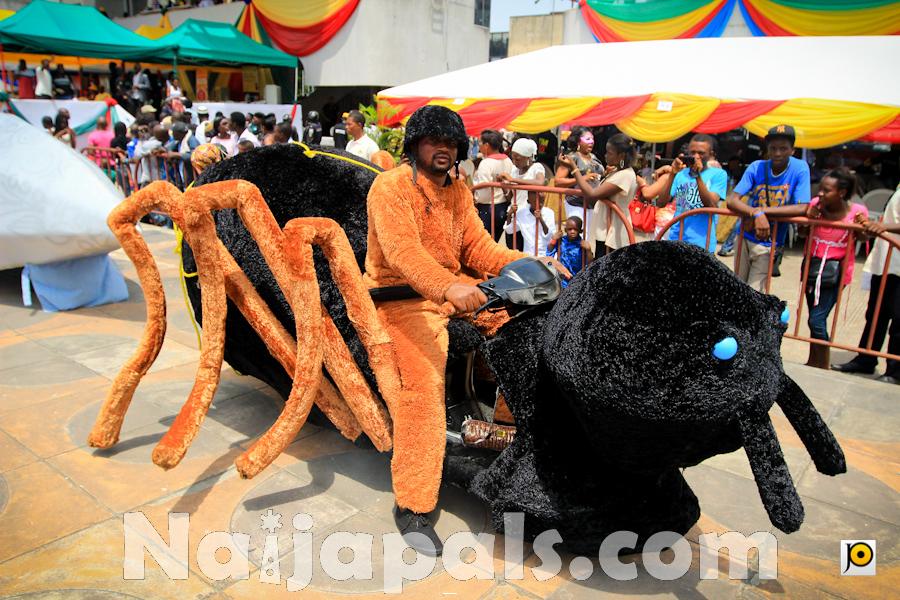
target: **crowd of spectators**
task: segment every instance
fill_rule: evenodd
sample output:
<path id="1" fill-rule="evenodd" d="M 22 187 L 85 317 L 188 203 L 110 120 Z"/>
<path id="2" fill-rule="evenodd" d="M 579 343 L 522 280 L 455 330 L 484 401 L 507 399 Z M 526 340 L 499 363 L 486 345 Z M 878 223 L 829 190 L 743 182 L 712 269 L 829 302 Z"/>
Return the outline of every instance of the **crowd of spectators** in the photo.
<path id="1" fill-rule="evenodd" d="M 886 227 L 869 217 L 865 206 L 857 202 L 858 179 L 847 168 L 820 171 L 817 197 L 811 198 L 810 166 L 795 155 L 795 132 L 789 124 L 772 127 L 764 141 L 764 157 L 742 166 L 740 158 L 731 155 L 723 166 L 719 159 L 719 141 L 713 135 L 695 134 L 669 163 L 652 169 L 646 150 L 622 132 L 602 137 L 600 151 L 595 146 L 595 130 L 575 125 L 558 140 L 549 132 L 531 136 L 487 129 L 470 141 L 472 149 L 459 168 L 471 188 L 486 181 L 512 184 L 512 189 L 489 187 L 473 190 L 473 201 L 484 226 L 499 241 L 530 254 L 556 256 L 574 274 L 594 259 L 629 243 L 626 225 L 641 206 L 649 207 L 654 217 L 634 227 L 636 241 L 655 238 L 668 226 L 664 239 L 681 240 L 722 256 L 735 255 L 734 273 L 753 287 L 764 292 L 769 274 L 770 253 L 775 252 L 773 276 L 777 276 L 791 225 L 771 225 L 771 218 L 797 216 L 861 224 L 872 237 Z M 178 179 L 171 170 L 182 167 L 181 182 L 190 181 L 199 170 L 191 165 L 192 154 L 202 147 L 204 156 L 222 160 L 260 146 L 303 140 L 307 145 L 319 145 L 328 132 L 329 144 L 388 169 L 395 164 L 390 155 L 379 149 L 361 111 L 349 110 L 326 132 L 316 111 L 309 112 L 299 133 L 287 117 L 277 122 L 275 114 L 210 113 L 203 105 L 194 107 L 182 94 L 174 74 L 163 82 L 166 95 L 157 108 L 152 104 L 155 85 L 150 74 L 136 65 L 135 71 L 121 75 L 138 119 L 129 130 L 120 122 L 111 131 L 103 118 L 89 138 L 90 146 L 118 149 L 124 162 L 134 168 L 136 187 L 156 178 Z M 809 279 L 805 293 L 811 338 L 829 341 L 827 322 L 842 288 L 852 281 L 853 261 L 841 266 L 849 245 L 846 230 L 818 226 L 809 231 L 813 259 L 803 268 Z M 896 256 L 889 273 L 882 275 L 880 265 L 865 270 L 888 278 L 884 309 L 876 324 L 872 313 L 864 336 L 873 328 L 876 348 L 883 343 L 889 323 L 891 332 L 900 333 L 891 318 L 900 303 L 900 267 Z M 76 146 L 67 111 L 61 110 L 54 118 L 44 117 L 43 127 L 63 143 Z M 45 60 L 36 74 L 35 95 L 51 86 L 53 96 L 59 92 L 62 80 Z M 812 344 L 808 364 L 828 368 L 828 346 Z M 862 356 L 836 368 L 852 372 L 873 369 L 870 359 Z M 699 214 L 678 218 L 689 210 L 727 207 L 737 217 Z M 530 185 L 569 188 L 581 192 L 557 195 L 517 188 Z M 891 362 L 886 376 L 900 383 L 900 367 Z M 110 155 L 93 156 L 99 167 L 109 167 Z M 891 335 L 891 348 L 900 342 L 900 335 Z M 900 226 L 888 223 L 889 231 Z"/>

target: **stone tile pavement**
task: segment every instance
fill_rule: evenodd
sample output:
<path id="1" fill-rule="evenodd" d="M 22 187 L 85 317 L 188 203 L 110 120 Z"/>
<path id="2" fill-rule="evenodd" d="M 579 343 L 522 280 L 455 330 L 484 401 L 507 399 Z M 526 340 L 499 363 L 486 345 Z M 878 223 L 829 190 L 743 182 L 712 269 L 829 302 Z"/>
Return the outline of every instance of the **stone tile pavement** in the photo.
<path id="1" fill-rule="evenodd" d="M 144 306 L 132 266 L 120 251 L 113 255 L 129 281 L 132 299 L 120 304 L 56 314 L 21 307 L 17 271 L 0 272 L 0 597 L 49 598 L 194 598 L 383 597 L 385 559 L 379 536 L 394 531 L 388 457 L 350 443 L 331 430 L 310 425 L 274 464 L 253 480 L 241 480 L 233 467 L 234 458 L 273 422 L 279 411 L 278 397 L 263 384 L 226 368 L 212 409 L 182 464 L 167 473 L 151 463 L 150 454 L 190 391 L 198 355 L 197 342 L 178 283 L 172 233 L 147 226 L 145 234 L 158 261 L 168 294 L 169 330 L 163 353 L 136 393 L 118 445 L 104 452 L 86 447 L 86 437 L 116 371 L 136 345 L 144 323 Z M 594 556 L 589 573 L 585 560 L 563 554 L 560 574 L 542 581 L 541 560 L 526 543 L 524 579 L 504 578 L 504 537 L 497 534 L 492 551 L 462 553 L 471 579 L 458 581 L 439 561 L 429 577 L 403 586 L 404 597 L 489 599 L 621 597 L 643 595 L 658 598 L 886 598 L 900 590 L 900 390 L 865 378 L 804 368 L 805 346 L 785 341 L 785 369 L 811 397 L 845 449 L 849 473 L 833 479 L 819 474 L 777 407 L 772 416 L 807 512 L 800 532 L 786 536 L 772 528 L 761 504 L 743 451 L 708 460 L 684 473 L 701 502 L 702 519 L 686 537 L 692 560 L 687 574 L 671 582 L 651 578 L 640 557 L 624 559 L 636 565 L 637 579 L 619 582 L 602 573 Z M 173 581 L 146 552 L 144 579 L 124 579 L 124 512 L 141 511 L 165 541 L 169 538 L 169 513 L 189 513 L 189 577 Z M 771 531 L 778 541 L 778 579 L 761 579 L 754 567 L 744 579 L 729 579 L 729 556 L 720 554 L 718 579 L 699 579 L 700 534 L 724 531 Z M 285 580 L 294 573 L 294 563 L 317 555 L 324 538 L 336 530 L 373 534 L 372 579 L 339 581 L 326 575 L 317 560 L 303 592 L 288 592 Z M 250 535 L 250 578 L 215 581 L 197 558 L 200 538 L 213 531 L 241 532 Z M 436 527 L 444 539 L 457 531 L 488 532 L 487 514 L 479 501 L 452 487 L 443 491 Z M 877 540 L 877 576 L 848 578 L 839 574 L 839 546 L 841 539 Z M 277 535 L 281 585 L 261 582 L 273 569 L 261 569 L 266 535 L 260 517 L 270 509 L 283 516 Z M 789 299 L 799 261 L 788 257 L 772 291 Z M 313 516 L 312 538 L 293 542 L 291 517 L 298 512 Z M 865 294 L 854 289 L 844 330 L 858 332 Z M 219 549 L 216 559 L 227 562 L 229 550 Z M 338 560 L 351 560 L 350 550 L 343 549 Z M 661 560 L 673 560 L 669 550 Z"/>

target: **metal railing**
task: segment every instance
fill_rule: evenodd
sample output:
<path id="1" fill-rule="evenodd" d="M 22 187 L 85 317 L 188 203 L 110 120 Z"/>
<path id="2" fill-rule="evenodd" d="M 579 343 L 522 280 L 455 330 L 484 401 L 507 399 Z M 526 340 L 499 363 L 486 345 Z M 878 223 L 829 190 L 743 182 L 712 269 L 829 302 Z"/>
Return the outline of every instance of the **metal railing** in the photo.
<path id="1" fill-rule="evenodd" d="M 484 182 L 472 186 L 472 192 L 482 189 L 493 188 L 498 188 L 508 191 L 535 191 L 541 193 L 550 193 L 573 196 L 578 196 L 582 198 L 582 221 L 586 228 L 588 222 L 587 214 L 594 210 L 580 189 L 533 185 L 516 184 L 504 182 Z M 611 224 L 614 217 L 623 223 L 628 237 L 628 245 L 633 244 L 636 240 L 630 218 L 613 201 L 603 199 L 593 203 L 599 202 L 607 206 L 607 223 Z M 496 240 L 495 205 L 495 200 L 492 193 L 491 204 L 491 226 L 489 231 L 492 237 Z M 512 221 L 513 229 L 512 249 L 516 249 L 516 214 L 513 213 Z M 539 233 L 539 224 L 536 220 L 535 227 L 535 254 L 537 252 Z M 563 226 L 564 220 L 557 224 L 557 231 Z M 584 238 L 588 238 L 588 232 L 584 230 Z M 583 256 L 583 262 L 587 258 Z"/>
<path id="2" fill-rule="evenodd" d="M 860 224 L 799 217 L 784 217 L 766 216 L 771 224 L 770 240 L 777 240 L 779 226 L 784 227 L 790 224 L 810 227 L 803 253 L 803 265 L 793 331 L 785 333 L 786 338 L 893 360 L 900 360 L 900 356 L 873 349 L 875 330 L 882 307 L 891 258 L 894 252 L 900 250 L 900 237 L 885 233 L 880 236 L 888 245 L 875 305 L 868 337 L 863 347 L 835 342 L 837 336 L 840 310 L 844 295 L 844 276 L 851 262 L 855 260 L 856 234 L 864 232 L 864 228 Z M 818 226 L 848 231 L 846 251 L 842 260 L 838 294 L 833 311 L 830 340 L 824 340 L 800 334 L 804 303 L 804 292 L 807 288 L 812 250 L 813 229 Z M 726 208 L 701 208 L 684 212 L 667 223 L 656 236 L 656 240 L 664 240 L 670 228 L 676 223 L 682 223 L 685 219 L 698 215 L 707 215 L 706 248 L 715 232 L 712 226 L 714 215 L 739 216 Z M 765 292 L 770 294 L 777 244 L 770 243 L 768 265 L 765 282 Z M 734 265 L 740 264 L 743 248 L 742 233 L 736 243 Z M 679 230 L 679 240 L 683 239 L 685 227 L 681 226 Z"/>

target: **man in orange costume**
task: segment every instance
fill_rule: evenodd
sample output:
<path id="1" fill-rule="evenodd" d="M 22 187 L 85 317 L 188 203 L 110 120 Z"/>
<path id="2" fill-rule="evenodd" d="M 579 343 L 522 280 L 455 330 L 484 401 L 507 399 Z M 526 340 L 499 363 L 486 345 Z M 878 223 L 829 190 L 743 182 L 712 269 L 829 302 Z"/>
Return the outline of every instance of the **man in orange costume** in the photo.
<path id="1" fill-rule="evenodd" d="M 378 175 L 367 194 L 368 242 L 365 279 L 369 288 L 408 285 L 422 298 L 383 302 L 376 308 L 391 337 L 401 379 L 401 391 L 397 406 L 389 407 L 393 421 L 392 479 L 396 502 L 394 516 L 401 533 L 421 533 L 431 541 L 424 543 L 420 536 L 407 536 L 407 543 L 425 554 L 440 553 L 443 547 L 426 514 L 436 508 L 441 478 L 446 439 L 444 388 L 448 343 L 447 321 L 453 313 L 471 313 L 488 300 L 475 285 L 479 280 L 463 272 L 496 275 L 503 266 L 525 255 L 496 244 L 484 228 L 473 203 L 472 195 L 453 167 L 467 154 L 468 140 L 462 120 L 455 112 L 441 106 L 426 106 L 417 110 L 407 122 L 403 152 L 410 162 Z M 567 274 L 564 268 L 551 258 L 546 260 Z M 499 325 L 494 318 L 491 330 Z"/>

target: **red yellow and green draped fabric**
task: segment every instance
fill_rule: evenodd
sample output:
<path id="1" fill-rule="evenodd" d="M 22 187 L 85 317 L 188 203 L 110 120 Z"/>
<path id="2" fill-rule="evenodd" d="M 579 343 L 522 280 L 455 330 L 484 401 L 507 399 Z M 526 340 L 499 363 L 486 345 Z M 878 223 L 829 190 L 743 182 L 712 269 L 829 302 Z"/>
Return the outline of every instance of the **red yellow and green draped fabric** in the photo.
<path id="1" fill-rule="evenodd" d="M 258 42 L 269 45 L 276 45 L 287 53 L 297 56 L 306 56 L 320 49 L 345 25 L 359 4 L 359 0 L 245 0 L 246 6 L 239 17 L 236 25 L 237 29 Z"/>
<path id="2" fill-rule="evenodd" d="M 755 36 L 822 36 L 891 35 L 900 33 L 900 3 L 895 0 L 658 0 L 640 3 L 630 2 L 622 3 L 609 0 L 580 0 L 581 14 L 594 36 L 601 42 L 636 41 L 698 37 L 718 37 L 722 35 L 737 3 L 750 30 Z"/>
<path id="3" fill-rule="evenodd" d="M 752 33 L 757 36 L 820 36 L 895 35 L 900 33 L 900 4 L 895 0 L 740 0 L 740 6 L 745 20 Z"/>
<path id="4" fill-rule="evenodd" d="M 582 17 L 597 39 L 603 42 L 636 41 L 698 37 L 720 37 L 732 14 L 736 0 L 659 0 L 637 4 L 632 2 L 624 4 L 614 3 L 609 0 L 580 0 Z"/>
<path id="5" fill-rule="evenodd" d="M 764 100 L 728 100 L 674 93 L 657 93 L 630 97 L 539 98 L 535 99 L 465 99 L 422 97 L 378 97 L 379 124 L 387 126 L 403 123 L 416 109 L 427 104 L 437 104 L 449 107 L 460 114 L 470 135 L 477 135 L 484 129 L 505 129 L 526 133 L 538 133 L 563 124 L 595 126 L 613 124 L 632 137 L 646 142 L 667 142 L 690 132 L 719 133 L 742 127 L 763 137 L 770 127 L 783 123 L 791 123 L 797 130 L 797 146 L 809 148 L 825 148 L 858 139 L 896 143 L 900 140 L 900 107 L 818 99 Z"/>

